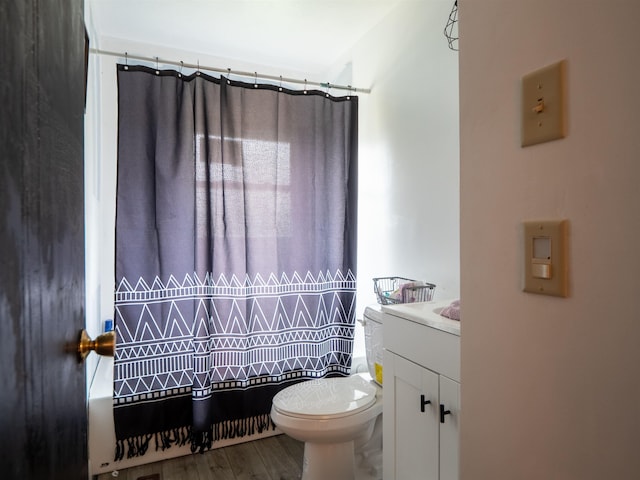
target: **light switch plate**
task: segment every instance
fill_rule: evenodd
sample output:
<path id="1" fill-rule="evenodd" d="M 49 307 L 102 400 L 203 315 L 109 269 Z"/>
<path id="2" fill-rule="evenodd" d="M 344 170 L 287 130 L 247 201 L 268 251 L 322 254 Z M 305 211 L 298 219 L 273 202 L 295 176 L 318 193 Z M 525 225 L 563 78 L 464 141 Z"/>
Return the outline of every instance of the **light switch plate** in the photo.
<path id="1" fill-rule="evenodd" d="M 549 221 L 530 221 L 524 222 L 524 259 L 525 263 L 524 270 L 524 286 L 523 291 L 531 293 L 564 297 L 568 297 L 567 238 L 567 220 L 551 220 Z M 544 255 L 535 251 L 534 244 L 539 239 L 548 239 L 550 245 L 542 250 Z"/>
<path id="2" fill-rule="evenodd" d="M 564 90 L 566 62 L 563 60 L 525 75 L 522 80 L 521 131 L 521 139 L 523 147 L 545 142 L 565 137 L 565 99 Z"/>

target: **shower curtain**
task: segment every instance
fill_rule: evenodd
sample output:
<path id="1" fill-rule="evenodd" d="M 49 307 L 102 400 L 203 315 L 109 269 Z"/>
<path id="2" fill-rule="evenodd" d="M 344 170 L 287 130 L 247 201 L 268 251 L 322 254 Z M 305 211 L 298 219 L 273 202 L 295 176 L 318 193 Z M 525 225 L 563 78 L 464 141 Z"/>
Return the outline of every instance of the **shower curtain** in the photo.
<path id="1" fill-rule="evenodd" d="M 357 96 L 335 97 L 319 91 L 295 91 L 276 86 L 214 78 L 199 72 L 189 76 L 173 71 L 118 65 L 118 182 L 117 186 L 115 326 L 117 337 L 114 367 L 114 416 L 117 440 L 116 459 L 141 455 L 151 446 L 162 448 L 190 443 L 193 451 L 209 449 L 215 440 L 243 436 L 273 428 L 269 415 L 273 395 L 286 386 L 312 378 L 349 374 L 354 333 L 356 276 Z"/>

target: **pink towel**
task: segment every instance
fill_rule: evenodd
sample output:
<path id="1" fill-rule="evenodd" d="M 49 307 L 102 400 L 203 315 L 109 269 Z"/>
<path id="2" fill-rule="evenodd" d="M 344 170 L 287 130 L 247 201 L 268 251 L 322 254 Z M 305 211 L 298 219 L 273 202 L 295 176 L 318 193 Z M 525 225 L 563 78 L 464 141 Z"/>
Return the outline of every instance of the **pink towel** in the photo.
<path id="1" fill-rule="evenodd" d="M 399 289 L 401 294 L 399 295 L 401 300 L 407 303 L 412 303 L 416 301 L 416 292 L 409 290 L 406 294 L 404 289 L 410 289 L 414 287 L 420 286 L 424 286 L 424 282 L 420 281 L 411 281 L 413 282 L 408 282 L 401 285 Z"/>
<path id="2" fill-rule="evenodd" d="M 448 306 L 443 309 L 440 314 L 450 319 L 460 321 L 460 300 L 455 300 Z"/>

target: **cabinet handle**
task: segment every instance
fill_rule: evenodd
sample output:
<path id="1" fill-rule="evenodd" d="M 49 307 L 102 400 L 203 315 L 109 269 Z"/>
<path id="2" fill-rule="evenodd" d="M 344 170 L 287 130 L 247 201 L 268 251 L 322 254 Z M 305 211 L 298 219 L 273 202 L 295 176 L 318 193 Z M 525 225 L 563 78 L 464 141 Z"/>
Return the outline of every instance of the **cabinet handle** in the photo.
<path id="1" fill-rule="evenodd" d="M 424 413 L 425 411 L 425 406 L 431 404 L 431 401 L 426 399 L 424 394 L 421 394 L 420 398 L 421 408 L 421 412 Z"/>
<path id="2" fill-rule="evenodd" d="M 442 404 L 440 404 L 440 423 L 445 423 L 445 415 L 447 415 L 451 414 L 451 411 L 449 410 L 445 410 L 445 406 Z"/>

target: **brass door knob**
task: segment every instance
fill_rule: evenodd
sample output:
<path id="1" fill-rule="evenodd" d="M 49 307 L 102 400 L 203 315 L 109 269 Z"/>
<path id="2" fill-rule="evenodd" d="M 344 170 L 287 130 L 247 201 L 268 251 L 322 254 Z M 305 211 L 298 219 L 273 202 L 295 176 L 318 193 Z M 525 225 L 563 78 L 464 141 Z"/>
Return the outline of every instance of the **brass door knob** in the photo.
<path id="1" fill-rule="evenodd" d="M 81 363 L 85 359 L 89 352 L 93 350 L 99 355 L 113 357 L 115 352 L 115 332 L 113 331 L 107 332 L 100 335 L 94 340 L 92 341 L 84 328 L 80 333 L 77 349 L 78 359 Z"/>

